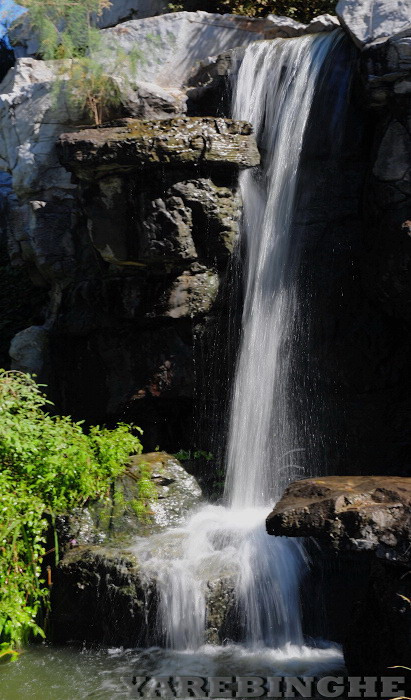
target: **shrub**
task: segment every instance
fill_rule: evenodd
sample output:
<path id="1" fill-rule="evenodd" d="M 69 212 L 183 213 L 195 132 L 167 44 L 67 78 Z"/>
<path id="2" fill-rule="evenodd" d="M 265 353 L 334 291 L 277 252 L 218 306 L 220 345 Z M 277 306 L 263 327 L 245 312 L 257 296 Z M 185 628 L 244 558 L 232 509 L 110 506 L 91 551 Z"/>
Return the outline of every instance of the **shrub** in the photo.
<path id="1" fill-rule="evenodd" d="M 187 0 L 184 2 L 178 2 L 170 3 L 170 9 L 175 10 L 190 9 L 200 9 L 220 13 L 231 13 L 245 15 L 252 17 L 260 17 L 272 14 L 287 16 L 303 22 L 308 22 L 315 16 L 326 13 L 334 13 L 337 0 Z"/>
<path id="2" fill-rule="evenodd" d="M 98 39 L 98 30 L 95 25 L 98 18 L 102 13 L 104 9 L 109 8 L 111 4 L 110 0 L 20 0 L 20 4 L 28 9 L 28 17 L 31 27 L 39 38 L 40 54 L 42 58 L 47 59 L 80 58 L 86 55 L 89 49 Z"/>
<path id="3" fill-rule="evenodd" d="M 97 427 L 92 427 L 87 435 L 83 432 L 81 423 L 72 421 L 69 417 L 53 416 L 43 410 L 51 403 L 45 398 L 39 385 L 28 375 L 0 370 L 0 641 L 3 645 L 0 649 L 4 653 L 4 645 L 20 646 L 33 634 L 44 635 L 37 621 L 38 613 L 47 596 L 47 590 L 41 577 L 41 565 L 44 554 L 47 525 L 46 515 L 53 522 L 57 514 L 66 512 L 76 506 L 83 505 L 86 501 L 107 495 L 114 480 L 125 468 L 130 454 L 142 452 L 141 441 L 133 434 L 131 426 L 120 424 L 113 430 Z M 55 539 L 57 556 L 59 545 Z"/>
<path id="4" fill-rule="evenodd" d="M 110 118 L 121 104 L 121 93 L 117 83 L 111 76 L 115 76 L 125 84 L 127 69 L 134 70 L 136 61 L 140 59 L 140 54 L 137 48 L 130 56 L 118 49 L 115 58 L 110 60 L 110 75 L 107 74 L 98 56 L 101 48 L 101 34 L 95 24 L 105 8 L 109 8 L 112 3 L 108 0 L 21 0 L 21 4 L 28 8 L 28 15 L 24 21 L 29 21 L 31 29 L 39 38 L 39 57 L 48 60 L 62 59 L 59 65 L 60 78 L 55 85 L 56 98 L 62 91 L 70 106 L 80 113 L 81 117 L 97 125 Z"/>

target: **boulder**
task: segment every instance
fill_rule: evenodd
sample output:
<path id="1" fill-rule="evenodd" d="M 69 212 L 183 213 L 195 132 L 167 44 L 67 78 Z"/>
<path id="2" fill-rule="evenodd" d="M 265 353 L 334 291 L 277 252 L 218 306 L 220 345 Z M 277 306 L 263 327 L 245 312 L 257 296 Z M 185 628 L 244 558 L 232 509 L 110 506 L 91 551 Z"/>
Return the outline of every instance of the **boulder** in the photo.
<path id="1" fill-rule="evenodd" d="M 336 7 L 336 13 L 342 25 L 347 29 L 356 45 L 361 48 L 373 42 L 385 40 L 398 35 L 407 36 L 411 34 L 411 10 L 409 1 L 387 0 L 339 0 Z"/>
<path id="2" fill-rule="evenodd" d="M 71 641 L 129 647 L 158 645 L 163 642 L 157 621 L 158 591 L 163 584 L 162 577 L 167 578 L 167 560 L 182 554 L 186 535 L 183 529 L 169 529 L 182 524 L 188 513 L 201 503 L 201 491 L 195 479 L 185 471 L 174 457 L 161 451 L 132 458 L 124 475 L 117 480 L 112 496 L 107 500 L 76 511 L 58 521 L 60 540 L 65 550 L 64 556 L 52 574 L 51 617 L 53 642 L 60 643 Z M 229 616 L 234 612 L 234 587 L 235 571 L 231 577 L 224 565 L 221 571 L 212 572 L 210 580 L 203 580 L 207 609 L 206 642 L 221 644 L 227 633 Z M 138 475 L 142 462 L 150 467 L 152 483 L 157 491 L 157 497 L 147 502 L 147 511 L 143 518 L 133 505 L 138 497 Z"/>
<path id="3" fill-rule="evenodd" d="M 155 586 L 140 579 L 138 562 L 131 552 L 105 547 L 90 547 L 80 546 L 69 551 L 62 560 L 53 575 L 53 586 L 51 596 L 51 636 L 54 643 L 96 643 L 100 645 L 132 647 L 145 646 L 156 642 L 147 638 L 147 629 L 155 629 L 156 611 Z"/>
<path id="4" fill-rule="evenodd" d="M 185 85 L 187 78 L 195 64 L 207 58 L 236 47 L 245 46 L 253 41 L 264 38 L 266 26 L 272 26 L 268 21 L 254 20 L 234 15 L 222 15 L 200 11 L 196 12 L 181 12 L 166 14 L 159 17 L 130 21 L 102 31 L 101 61 L 109 67 L 112 60 L 119 48 L 127 54 L 132 53 L 137 46 L 142 58 L 136 65 L 135 79 L 139 82 L 154 83 L 168 90 L 179 89 Z"/>
<path id="5" fill-rule="evenodd" d="M 49 338 L 48 332 L 44 327 L 38 326 L 31 326 L 16 334 L 13 339 L 10 346 L 11 368 L 19 371 L 36 375 L 37 378 L 43 378 L 44 366 L 48 354 Z"/>
<path id="6" fill-rule="evenodd" d="M 303 34 L 309 34 L 333 31 L 341 26 L 337 16 L 328 14 L 324 14 L 313 18 L 306 27 Z"/>
<path id="7" fill-rule="evenodd" d="M 314 538 L 319 549 L 312 551 L 313 570 L 323 558 L 330 569 L 327 579 L 322 571 L 317 580 L 325 606 L 325 615 L 334 614 L 335 590 L 339 591 L 338 605 L 344 610 L 344 618 L 341 622 L 344 655 L 348 675 L 401 675 L 388 669 L 396 665 L 408 665 L 411 652 L 411 556 L 410 547 L 411 525 L 411 479 L 403 477 L 373 476 L 338 477 L 334 476 L 301 480 L 290 485 L 267 519 L 267 532 L 271 535 Z M 354 595 L 352 589 L 352 580 L 361 572 Z"/>
<path id="8" fill-rule="evenodd" d="M 164 644 L 157 617 L 158 601 L 158 586 L 161 570 L 148 576 L 138 557 L 131 549 L 96 546 L 92 547 L 80 546 L 68 551 L 53 574 L 53 585 L 51 595 L 51 636 L 54 643 L 85 643 L 128 648 L 160 646 Z M 207 614 L 205 633 L 205 643 L 221 645 L 233 627 L 233 618 L 235 614 L 234 579 L 226 576 L 216 577 L 204 583 Z M 166 559 L 161 563 L 166 567 L 166 560 L 174 550 L 175 544 L 171 541 L 164 553 Z M 158 542 L 153 542 L 153 547 L 158 546 Z"/>
<path id="9" fill-rule="evenodd" d="M 267 519 L 267 533 L 274 535 L 283 535 L 293 537 L 314 537 L 333 549 L 354 551 L 375 550 L 378 556 L 400 561 L 410 560 L 409 542 L 411 535 L 411 480 L 404 477 L 381 476 L 377 477 L 333 477 L 301 480 L 290 485 Z"/>
<path id="10" fill-rule="evenodd" d="M 60 539 L 64 547 L 99 545 L 104 544 L 112 548 L 120 542 L 122 547 L 137 535 L 146 536 L 183 522 L 189 512 L 201 503 L 202 493 L 196 479 L 183 468 L 176 458 L 164 452 L 154 452 L 132 457 L 123 475 L 116 480 L 111 495 L 106 499 L 75 510 L 69 515 L 60 517 L 58 525 Z M 148 467 L 151 481 L 155 495 L 145 500 L 143 511 L 136 506 L 142 501 L 139 492 L 139 482 L 141 465 Z"/>

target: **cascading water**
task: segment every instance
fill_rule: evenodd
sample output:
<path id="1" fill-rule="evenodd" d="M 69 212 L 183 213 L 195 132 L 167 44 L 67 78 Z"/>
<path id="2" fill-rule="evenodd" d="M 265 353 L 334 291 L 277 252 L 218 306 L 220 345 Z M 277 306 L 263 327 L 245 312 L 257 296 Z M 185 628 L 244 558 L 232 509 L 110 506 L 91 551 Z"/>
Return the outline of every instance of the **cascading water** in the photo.
<path id="1" fill-rule="evenodd" d="M 240 180 L 244 209 L 243 231 L 247 247 L 245 300 L 243 318 L 243 333 L 232 401 L 225 494 L 232 507 L 265 505 L 277 500 L 284 487 L 295 474 L 295 466 L 303 446 L 297 444 L 293 421 L 289 414 L 288 389 L 291 330 L 296 312 L 296 281 L 298 257 L 290 236 L 297 183 L 298 169 L 304 134 L 319 73 L 331 49 L 340 39 L 339 32 L 330 36 L 304 37 L 293 41 L 279 40 L 253 44 L 247 50 L 238 75 L 234 106 L 234 117 L 252 123 L 262 152 L 263 163 L 261 168 L 243 173 Z"/>
<path id="2" fill-rule="evenodd" d="M 299 542 L 266 536 L 264 519 L 286 483 L 295 476 L 299 450 L 288 402 L 289 355 L 290 335 L 296 309 L 297 246 L 292 245 L 291 232 L 299 163 L 305 130 L 318 77 L 326 59 L 340 40 L 340 32 L 322 35 L 257 42 L 246 49 L 236 81 L 233 116 L 253 124 L 262 155 L 262 166 L 241 175 L 241 188 L 244 205 L 243 237 L 246 250 L 246 285 L 241 344 L 233 393 L 227 457 L 226 506 L 207 506 L 192 516 L 185 526 L 140 542 L 136 548 L 143 573 L 150 579 L 156 578 L 159 595 L 159 624 L 168 649 L 196 650 L 206 642 L 207 610 L 211 583 L 222 580 L 232 587 L 238 637 L 250 653 L 267 648 L 293 648 L 298 657 L 304 655 L 300 620 L 299 583 L 306 563 L 304 551 Z"/>

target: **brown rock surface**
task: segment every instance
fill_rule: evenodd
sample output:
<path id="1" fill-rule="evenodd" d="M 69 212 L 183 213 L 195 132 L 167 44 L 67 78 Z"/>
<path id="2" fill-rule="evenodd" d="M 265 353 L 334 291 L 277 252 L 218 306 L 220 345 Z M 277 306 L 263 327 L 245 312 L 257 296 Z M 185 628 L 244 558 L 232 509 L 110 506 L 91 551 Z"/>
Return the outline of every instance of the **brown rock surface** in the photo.
<path id="1" fill-rule="evenodd" d="M 335 549 L 374 550 L 381 556 L 403 560 L 409 559 L 411 525 L 411 478 L 383 476 L 376 477 L 370 476 L 341 477 L 331 476 L 327 477 L 298 481 L 290 485 L 267 519 L 267 530 L 269 534 L 296 537 L 314 537 Z"/>

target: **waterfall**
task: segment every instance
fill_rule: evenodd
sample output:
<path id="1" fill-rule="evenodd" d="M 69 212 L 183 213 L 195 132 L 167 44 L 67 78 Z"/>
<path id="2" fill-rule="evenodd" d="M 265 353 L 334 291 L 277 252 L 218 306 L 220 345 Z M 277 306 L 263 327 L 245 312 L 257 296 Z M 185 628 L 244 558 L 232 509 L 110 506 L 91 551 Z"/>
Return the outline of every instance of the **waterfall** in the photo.
<path id="1" fill-rule="evenodd" d="M 319 73 L 332 48 L 342 39 L 339 32 L 330 35 L 308 36 L 293 40 L 277 40 L 252 44 L 247 50 L 238 74 L 234 104 L 234 117 L 252 123 L 262 154 L 262 167 L 242 173 L 240 180 L 244 209 L 243 233 L 246 245 L 246 286 L 242 328 L 242 339 L 233 394 L 229 435 L 225 495 L 232 507 L 268 505 L 278 500 L 286 484 L 299 474 L 298 457 L 305 447 L 296 442 L 297 435 L 291 414 L 288 392 L 293 323 L 296 315 L 296 279 L 298 263 L 298 242 L 292 240 L 291 233 L 299 163 L 304 134 Z"/>
<path id="2" fill-rule="evenodd" d="M 245 297 L 241 341 L 231 408 L 224 507 L 209 505 L 193 515 L 184 526 L 141 543 L 137 551 L 142 570 L 149 578 L 155 576 L 159 593 L 159 625 L 167 647 L 181 650 L 198 649 L 206 642 L 207 604 L 211 581 L 232 581 L 235 601 L 233 613 L 241 642 L 247 650 L 283 649 L 290 645 L 301 650 L 304 643 L 300 619 L 300 580 L 306 565 L 305 553 L 298 541 L 271 537 L 265 533 L 265 518 L 284 486 L 298 471 L 299 452 L 305 446 L 298 444 L 288 394 L 293 323 L 297 312 L 296 290 L 299 245 L 291 236 L 300 158 L 305 131 L 318 78 L 326 60 L 341 39 L 340 31 L 329 34 L 257 42 L 247 47 L 236 80 L 234 95 L 234 118 L 252 122 L 262 155 L 262 166 L 241 174 L 241 189 L 244 206 L 242 238 L 245 249 Z"/>

